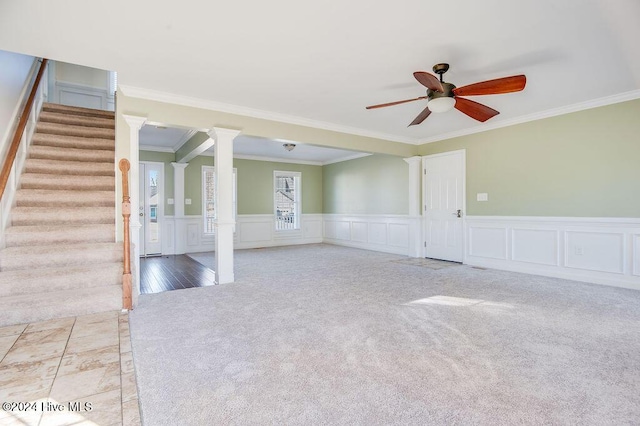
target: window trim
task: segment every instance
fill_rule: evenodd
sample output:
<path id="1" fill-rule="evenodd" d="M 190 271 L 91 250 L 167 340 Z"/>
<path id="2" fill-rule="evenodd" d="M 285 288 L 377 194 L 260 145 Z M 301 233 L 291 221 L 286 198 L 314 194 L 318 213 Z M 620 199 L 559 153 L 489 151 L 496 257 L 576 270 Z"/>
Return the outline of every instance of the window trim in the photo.
<path id="1" fill-rule="evenodd" d="M 202 217 L 203 235 L 215 235 L 215 227 L 211 232 L 207 232 L 206 198 L 205 171 L 210 171 L 215 174 L 215 166 L 201 165 L 201 191 Z M 233 192 L 232 196 L 233 204 L 233 214 L 234 220 L 237 219 L 237 168 L 232 168 L 233 180 Z M 215 187 L 214 189 L 214 212 L 215 210 Z M 215 223 L 215 214 L 213 220 Z M 214 185 L 218 184 L 214 181 Z"/>
<path id="2" fill-rule="evenodd" d="M 301 230 L 302 202 L 302 172 L 287 171 L 273 170 L 273 185 L 272 189 L 273 199 L 274 228 L 276 233 L 296 232 Z M 277 229 L 277 219 L 276 180 L 278 176 L 293 177 L 296 185 L 296 189 L 294 202 L 295 206 L 294 227 L 291 229 Z"/>

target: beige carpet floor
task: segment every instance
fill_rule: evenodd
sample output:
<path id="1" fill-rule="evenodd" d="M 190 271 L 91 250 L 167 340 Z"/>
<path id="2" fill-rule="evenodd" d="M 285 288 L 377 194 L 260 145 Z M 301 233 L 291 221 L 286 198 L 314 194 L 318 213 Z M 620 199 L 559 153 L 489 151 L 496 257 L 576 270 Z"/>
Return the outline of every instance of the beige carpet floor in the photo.
<path id="1" fill-rule="evenodd" d="M 138 308 L 131 315 L 131 337 L 144 425 L 235 424 L 239 425 L 302 424 L 414 425 L 437 424 L 582 424 L 637 424 L 640 417 L 640 293 L 635 291 L 500 271 L 482 270 L 461 266 L 434 269 L 399 262 L 400 256 L 327 245 L 308 245 L 236 252 L 236 283 L 141 296 Z"/>

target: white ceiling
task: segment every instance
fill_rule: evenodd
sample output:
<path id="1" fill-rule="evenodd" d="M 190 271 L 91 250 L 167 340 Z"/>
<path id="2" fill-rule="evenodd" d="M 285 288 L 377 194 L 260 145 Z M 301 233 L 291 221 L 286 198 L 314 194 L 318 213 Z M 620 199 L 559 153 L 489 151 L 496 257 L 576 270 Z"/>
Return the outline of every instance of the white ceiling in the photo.
<path id="1" fill-rule="evenodd" d="M 640 57 L 636 44 L 640 37 L 640 2 L 636 0 L 460 0 L 456 1 L 406 0 L 391 2 L 373 2 L 366 0 L 317 2 L 294 0 L 227 2 L 214 1 L 118 0 L 107 2 L 29 0 L 17 2 L 0 2 L 0 49 L 118 71 L 120 84 L 207 100 L 227 109 L 278 117 L 286 121 L 312 120 L 312 125 L 414 143 L 429 141 L 448 135 L 474 131 L 563 110 L 576 104 L 602 102 L 602 98 L 630 99 L 640 96 Z M 529 82 L 523 92 L 472 98 L 502 112 L 486 123 L 479 123 L 457 111 L 430 116 L 421 126 L 406 127 L 425 106 L 423 101 L 369 111 L 364 106 L 425 95 L 425 89 L 412 78 L 413 71 L 428 70 L 438 61 L 452 64 L 446 80 L 460 86 L 484 80 L 523 73 Z"/>
<path id="2" fill-rule="evenodd" d="M 361 157 L 370 154 L 340 149 L 329 148 L 300 143 L 295 141 L 277 140 L 240 135 L 234 139 L 233 151 L 236 158 L 256 159 L 318 165 L 324 165 Z M 164 152 L 174 152 L 194 134 L 192 130 L 167 127 L 158 127 L 154 125 L 146 125 L 141 128 L 139 135 L 140 149 Z M 297 146 L 291 151 L 284 150 L 283 143 L 293 143 Z M 212 147 L 205 151 L 205 155 L 213 155 L 215 149 Z"/>

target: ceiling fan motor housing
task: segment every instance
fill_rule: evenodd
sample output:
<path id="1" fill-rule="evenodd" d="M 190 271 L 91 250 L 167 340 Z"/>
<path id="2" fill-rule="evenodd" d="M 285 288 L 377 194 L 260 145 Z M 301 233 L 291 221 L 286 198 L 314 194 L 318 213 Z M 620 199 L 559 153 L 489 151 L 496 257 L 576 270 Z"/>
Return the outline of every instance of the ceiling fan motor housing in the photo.
<path id="1" fill-rule="evenodd" d="M 427 90 L 428 99 L 430 100 L 444 97 L 448 97 L 453 98 L 454 96 L 453 91 L 456 87 L 456 86 L 450 83 L 443 82 L 441 84 L 443 88 L 443 92 L 434 91 L 430 89 Z"/>

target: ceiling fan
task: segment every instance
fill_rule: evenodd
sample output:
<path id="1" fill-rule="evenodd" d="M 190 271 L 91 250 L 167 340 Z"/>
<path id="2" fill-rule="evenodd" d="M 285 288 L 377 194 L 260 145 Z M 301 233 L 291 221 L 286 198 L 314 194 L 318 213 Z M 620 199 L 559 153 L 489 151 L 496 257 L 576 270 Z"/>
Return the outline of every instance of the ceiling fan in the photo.
<path id="1" fill-rule="evenodd" d="M 500 113 L 499 112 L 483 104 L 461 97 L 466 96 L 501 94 L 520 91 L 524 89 L 526 82 L 526 75 L 520 75 L 490 80 L 459 87 L 443 81 L 443 74 L 449 70 L 449 64 L 441 63 L 433 66 L 434 73 L 438 74 L 439 78 L 427 72 L 419 71 L 412 73 L 417 81 L 427 88 L 427 96 L 381 104 L 366 107 L 366 109 L 372 109 L 396 105 L 428 98 L 427 106 L 408 126 L 420 124 L 433 112 L 445 112 L 455 108 L 474 119 L 483 122 Z"/>

